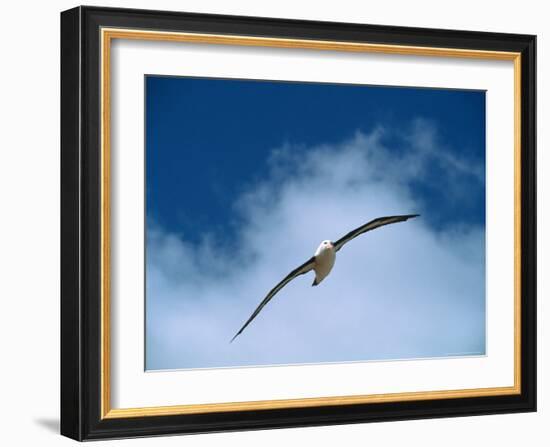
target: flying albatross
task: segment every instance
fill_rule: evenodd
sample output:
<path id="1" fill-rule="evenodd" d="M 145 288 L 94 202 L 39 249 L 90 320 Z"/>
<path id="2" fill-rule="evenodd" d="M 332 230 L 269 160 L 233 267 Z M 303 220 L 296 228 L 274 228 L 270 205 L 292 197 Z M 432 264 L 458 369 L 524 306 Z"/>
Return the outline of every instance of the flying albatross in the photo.
<path id="1" fill-rule="evenodd" d="M 401 222 L 419 216 L 418 214 L 412 214 L 408 215 L 403 215 L 380 217 L 373 220 L 351 231 L 335 242 L 327 240 L 322 241 L 315 253 L 311 258 L 301 265 L 293 270 L 274 287 L 261 302 L 246 322 L 231 340 L 231 342 L 244 331 L 244 330 L 260 312 L 267 303 L 287 284 L 295 278 L 312 270 L 315 270 L 315 278 L 311 286 L 316 286 L 329 274 L 333 267 L 335 261 L 336 253 L 347 243 L 362 234 L 385 225 Z"/>

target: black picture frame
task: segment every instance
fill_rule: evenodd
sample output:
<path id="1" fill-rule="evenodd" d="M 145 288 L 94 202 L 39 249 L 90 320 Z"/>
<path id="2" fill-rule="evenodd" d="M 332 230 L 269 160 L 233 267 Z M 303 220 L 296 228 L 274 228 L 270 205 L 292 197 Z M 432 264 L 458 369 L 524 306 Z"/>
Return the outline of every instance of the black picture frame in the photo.
<path id="1" fill-rule="evenodd" d="M 306 426 L 536 411 L 536 81 L 536 36 L 510 34 L 278 19 L 92 7 L 78 7 L 61 13 L 61 411 L 61 434 L 77 440 L 81 440 Z M 100 151 L 101 125 L 100 56 L 101 50 L 100 29 L 104 27 L 329 41 L 512 52 L 521 54 L 521 317 L 521 388 L 519 394 L 507 395 L 344 405 L 328 405 L 311 407 L 118 418 L 102 418 L 101 359 L 101 214 Z"/>

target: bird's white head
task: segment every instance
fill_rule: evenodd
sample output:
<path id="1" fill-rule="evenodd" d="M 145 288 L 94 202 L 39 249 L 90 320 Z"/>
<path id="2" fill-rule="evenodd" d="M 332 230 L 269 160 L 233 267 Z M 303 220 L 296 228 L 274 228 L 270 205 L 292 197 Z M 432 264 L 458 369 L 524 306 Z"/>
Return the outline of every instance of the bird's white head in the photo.
<path id="1" fill-rule="evenodd" d="M 315 254 L 316 255 L 326 251 L 332 250 L 335 248 L 334 247 L 333 243 L 329 240 L 325 240 L 321 242 Z"/>

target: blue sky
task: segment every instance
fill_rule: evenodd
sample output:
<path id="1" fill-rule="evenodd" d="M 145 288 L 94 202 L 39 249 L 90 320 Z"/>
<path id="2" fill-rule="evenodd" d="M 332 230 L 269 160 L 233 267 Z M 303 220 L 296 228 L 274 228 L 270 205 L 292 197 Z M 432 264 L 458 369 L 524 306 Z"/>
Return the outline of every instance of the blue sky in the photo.
<path id="1" fill-rule="evenodd" d="M 212 367 L 411 358 L 484 353 L 485 345 L 485 229 L 485 92 L 474 91 L 148 76 L 146 80 L 146 164 L 147 266 L 146 369 Z M 267 291 L 293 268 L 311 256 L 321 239 L 334 239 L 376 216 L 419 211 L 421 220 L 371 232 L 339 254 L 333 273 L 318 288 L 310 288 L 311 277 L 288 285 L 232 345 L 228 341 Z"/>

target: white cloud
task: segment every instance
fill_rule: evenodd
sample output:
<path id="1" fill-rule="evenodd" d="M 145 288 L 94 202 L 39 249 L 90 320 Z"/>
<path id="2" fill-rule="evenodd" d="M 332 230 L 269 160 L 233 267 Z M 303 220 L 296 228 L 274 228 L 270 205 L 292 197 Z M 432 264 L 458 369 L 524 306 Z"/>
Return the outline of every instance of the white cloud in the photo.
<path id="1" fill-rule="evenodd" d="M 289 145 L 274 151 L 270 160 L 270 176 L 261 182 L 249 185 L 235 203 L 240 225 L 230 243 L 212 235 L 206 236 L 200 244 L 194 245 L 152 223 L 148 226 L 147 261 L 147 369 L 278 364 L 422 357 L 484 352 L 485 341 L 484 256 L 484 228 L 458 226 L 435 232 L 427 223 L 429 212 L 412 192 L 410 182 L 425 179 L 429 164 L 435 161 L 453 178 L 471 177 L 479 180 L 479 168 L 437 148 L 437 134 L 429 123 L 419 121 L 402 137 L 410 142 L 409 149 L 399 155 L 385 147 L 382 141 L 386 131 L 381 127 L 368 135 L 358 132 L 350 141 L 296 151 Z M 301 276 L 285 287 L 233 343 L 228 342 L 271 287 L 291 270 L 310 257 L 321 240 L 338 238 L 350 230 L 377 216 L 418 212 L 424 215 L 415 220 L 385 227 L 360 237 L 339 252 L 333 271 L 319 287 L 311 288 L 312 274 Z"/>

